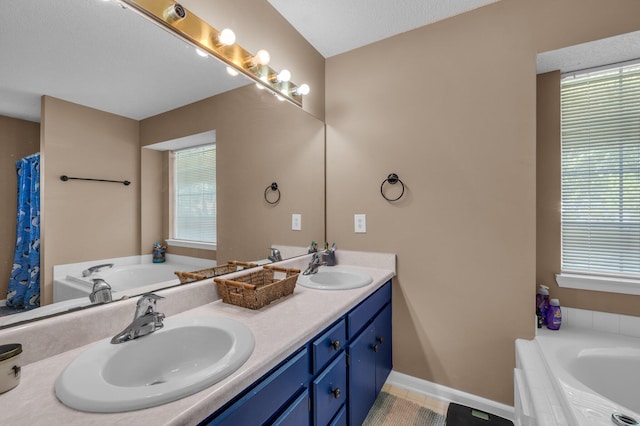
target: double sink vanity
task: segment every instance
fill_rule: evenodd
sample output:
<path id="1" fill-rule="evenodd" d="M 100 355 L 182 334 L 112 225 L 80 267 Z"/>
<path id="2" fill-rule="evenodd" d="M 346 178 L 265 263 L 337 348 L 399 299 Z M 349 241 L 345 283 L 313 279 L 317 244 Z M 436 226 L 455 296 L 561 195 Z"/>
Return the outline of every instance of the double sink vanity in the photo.
<path id="1" fill-rule="evenodd" d="M 255 311 L 221 302 L 211 279 L 158 292 L 157 310 L 166 314 L 163 327 L 145 336 L 117 344 L 109 341 L 131 321 L 136 298 L 0 331 L 0 343 L 22 342 L 25 357 L 20 386 L 0 396 L 5 424 L 132 424 L 151 423 L 171 425 L 198 424 L 317 424 L 361 424 L 391 369 L 391 279 L 395 274 L 395 255 L 342 251 L 336 267 L 321 267 L 316 274 L 299 277 L 294 293 Z M 280 266 L 304 270 L 311 256 L 304 256 L 277 263 Z M 46 328 L 52 320 L 57 323 L 55 334 Z"/>

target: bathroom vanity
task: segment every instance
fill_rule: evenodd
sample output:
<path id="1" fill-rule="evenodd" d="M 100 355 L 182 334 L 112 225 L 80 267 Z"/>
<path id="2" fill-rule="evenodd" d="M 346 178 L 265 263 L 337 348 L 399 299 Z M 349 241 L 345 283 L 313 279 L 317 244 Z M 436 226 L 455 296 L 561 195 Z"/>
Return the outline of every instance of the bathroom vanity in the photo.
<path id="1" fill-rule="evenodd" d="M 361 425 L 392 368 L 391 295 L 391 280 L 373 294 L 295 352 L 278 366 L 243 392 L 229 404 L 216 412 L 203 423 L 209 425 L 245 425 L 266 423 L 300 425 L 335 425 L 348 424 Z"/>
<path id="2" fill-rule="evenodd" d="M 335 291 L 318 290 L 297 286 L 293 295 L 278 300 L 260 310 L 250 310 L 216 300 L 175 314 L 174 304 L 179 303 L 190 294 L 215 293 L 215 286 L 209 280 L 158 292 L 167 299 L 158 304 L 158 310 L 167 312 L 167 324 L 173 318 L 188 317 L 193 318 L 219 316 L 239 321 L 251 331 L 255 339 L 254 351 L 247 361 L 231 375 L 204 390 L 175 401 L 142 410 L 102 414 L 76 411 L 60 403 L 54 393 L 54 382 L 67 365 L 102 338 L 93 339 L 89 344 L 31 361 L 23 367 L 21 382 L 17 388 L 0 396 L 3 419 L 7 424 L 51 424 L 52 418 L 57 423 L 70 425 L 133 424 L 149 423 L 169 425 L 202 424 L 261 424 L 266 421 L 278 424 L 361 424 L 391 369 L 391 279 L 395 274 L 395 255 L 389 255 L 343 252 L 339 263 L 367 273 L 374 281 L 365 287 Z M 107 336 L 114 334 L 121 328 L 123 322 L 102 324 L 94 318 L 115 309 L 133 314 L 135 299 L 64 316 L 71 331 L 58 334 L 57 339 L 52 337 L 49 346 L 58 345 L 60 339 L 73 339 L 87 332 L 90 327 L 107 327 Z M 283 266 L 304 269 L 308 256 L 281 262 Z M 0 344 L 20 336 L 20 330 L 0 330 Z M 37 346 L 26 341 L 25 352 L 32 351 Z M 39 344 L 38 348 L 48 350 L 47 344 Z M 44 333 L 31 333 L 31 338 Z"/>

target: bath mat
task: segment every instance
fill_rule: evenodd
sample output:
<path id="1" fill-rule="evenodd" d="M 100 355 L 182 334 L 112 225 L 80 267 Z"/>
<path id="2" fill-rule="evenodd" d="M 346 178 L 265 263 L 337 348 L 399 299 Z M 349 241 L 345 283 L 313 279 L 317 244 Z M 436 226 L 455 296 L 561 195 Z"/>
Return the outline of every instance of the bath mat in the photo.
<path id="1" fill-rule="evenodd" d="M 413 425 L 418 426 L 445 426 L 445 417 L 413 402 L 395 396 L 383 391 L 379 395 L 363 423 L 363 426 L 409 426 Z"/>

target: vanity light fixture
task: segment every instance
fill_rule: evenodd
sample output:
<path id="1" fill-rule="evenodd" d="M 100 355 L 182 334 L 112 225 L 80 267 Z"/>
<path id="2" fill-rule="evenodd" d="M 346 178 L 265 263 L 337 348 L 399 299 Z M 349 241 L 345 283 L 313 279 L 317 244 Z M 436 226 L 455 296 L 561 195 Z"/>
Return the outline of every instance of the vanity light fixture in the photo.
<path id="1" fill-rule="evenodd" d="M 285 70 L 279 73 L 268 66 L 270 59 L 270 53 L 262 48 L 254 55 L 235 43 L 235 34 L 230 30 L 226 29 L 219 31 L 197 16 L 189 11 L 173 0 L 119 0 L 120 3 L 129 7 L 143 16 L 173 33 L 177 36 L 210 55 L 216 57 L 238 73 L 242 73 L 273 93 L 297 105 L 302 107 L 302 95 L 309 93 L 309 88 L 306 84 L 299 87 L 285 77 L 291 78 L 291 74 Z"/>

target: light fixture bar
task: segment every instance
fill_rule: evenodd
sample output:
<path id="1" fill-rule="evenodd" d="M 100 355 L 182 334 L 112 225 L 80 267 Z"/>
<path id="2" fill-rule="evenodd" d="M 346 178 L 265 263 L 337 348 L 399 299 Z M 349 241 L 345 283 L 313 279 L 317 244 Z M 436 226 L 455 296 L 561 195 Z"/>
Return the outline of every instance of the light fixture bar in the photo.
<path id="1" fill-rule="evenodd" d="M 299 92 L 299 87 L 291 81 L 283 82 L 271 76 L 277 76 L 278 72 L 267 65 L 252 64 L 251 59 L 255 56 L 236 43 L 231 45 L 224 45 L 219 43 L 220 32 L 200 18 L 172 0 L 119 0 L 123 4 L 129 6 L 143 16 L 185 40 L 189 43 L 207 52 L 251 79 L 267 88 L 275 94 L 283 97 L 298 106 L 302 107 L 302 96 Z M 181 13 L 175 13 L 176 8 L 185 13 L 183 18 Z"/>

